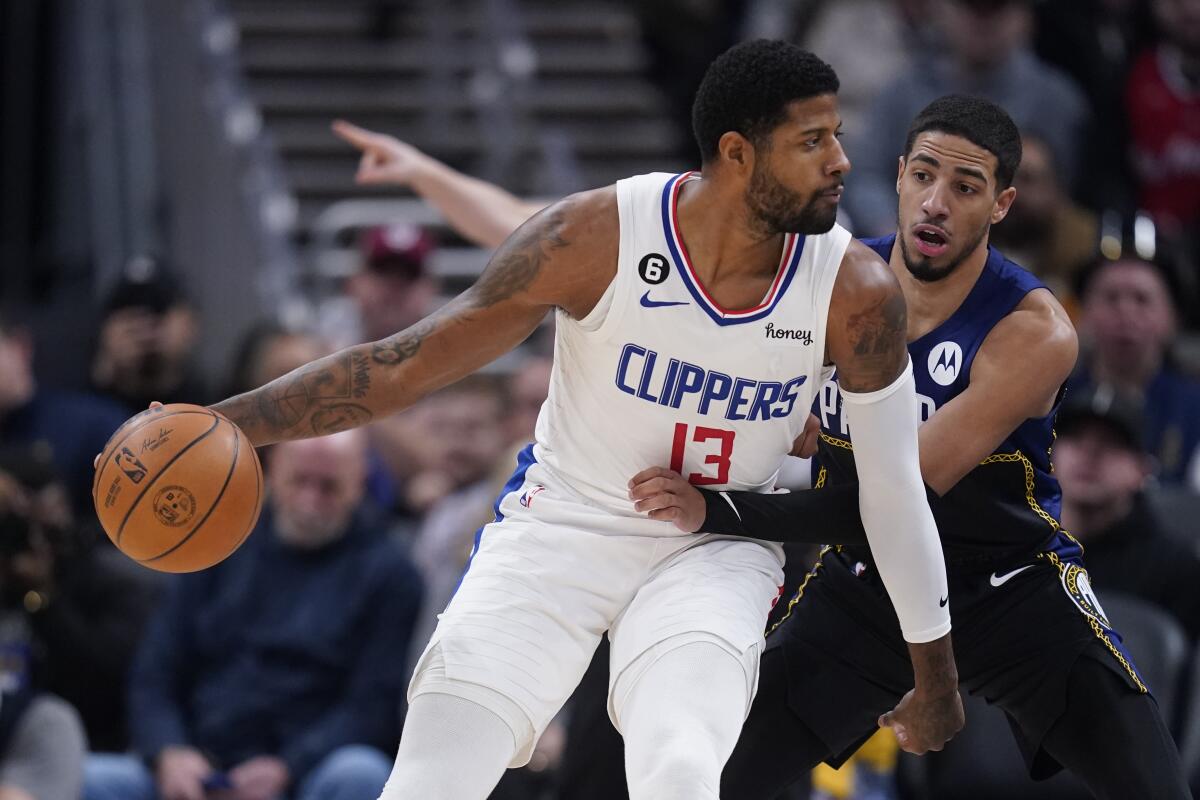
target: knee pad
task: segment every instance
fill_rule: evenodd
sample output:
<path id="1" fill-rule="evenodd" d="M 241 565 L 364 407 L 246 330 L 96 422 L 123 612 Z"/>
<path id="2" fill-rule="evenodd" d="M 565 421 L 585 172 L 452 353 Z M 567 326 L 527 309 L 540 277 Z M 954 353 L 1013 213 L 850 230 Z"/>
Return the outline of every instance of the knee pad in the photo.
<path id="1" fill-rule="evenodd" d="M 622 711 L 630 695 L 647 673 L 665 656 L 686 646 L 701 643 L 711 644 L 730 656 L 741 665 L 745 679 L 746 699 L 742 720 L 748 715 L 757 689 L 759 663 L 763 647 L 761 642 L 741 650 L 719 636 L 703 632 L 676 635 L 658 643 L 640 654 L 619 674 L 611 675 L 608 702 L 608 711 L 610 719 L 618 731 L 622 731 L 620 719 Z"/>

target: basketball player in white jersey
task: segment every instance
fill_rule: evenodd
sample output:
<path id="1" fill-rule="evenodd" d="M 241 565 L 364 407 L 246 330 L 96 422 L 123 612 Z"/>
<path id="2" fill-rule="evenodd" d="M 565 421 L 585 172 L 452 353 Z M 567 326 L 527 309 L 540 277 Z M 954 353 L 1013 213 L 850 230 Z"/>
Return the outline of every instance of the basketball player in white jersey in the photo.
<path id="1" fill-rule="evenodd" d="M 782 555 L 777 545 L 688 534 L 637 513 L 628 497 L 627 477 L 665 460 L 700 486 L 771 491 L 784 456 L 802 431 L 815 392 L 836 366 L 854 431 L 864 525 L 911 652 L 916 686 L 890 715 L 915 753 L 938 748 L 963 724 L 952 652 L 944 562 L 918 469 L 914 384 L 905 344 L 905 307 L 899 285 L 882 260 L 833 223 L 848 164 L 837 137 L 836 75 L 818 58 L 787 43 L 759 41 L 736 46 L 713 62 L 697 95 L 694 115 L 703 164 L 700 173 L 641 176 L 567 198 L 535 216 L 501 245 L 475 286 L 424 321 L 387 339 L 351 347 L 214 407 L 238 423 L 256 445 L 341 431 L 403 408 L 490 361 L 527 338 L 550 308 L 558 315 L 551 391 L 530 446 L 497 504 L 496 521 L 480 531 L 469 569 L 417 666 L 409 691 L 410 709 L 385 800 L 482 800 L 507 768 L 525 763 L 538 737 L 574 687 L 606 630 L 612 643 L 609 713 L 624 737 L 630 796 L 635 799 L 717 798 L 719 778 L 754 696 L 766 614 L 780 593 Z"/>

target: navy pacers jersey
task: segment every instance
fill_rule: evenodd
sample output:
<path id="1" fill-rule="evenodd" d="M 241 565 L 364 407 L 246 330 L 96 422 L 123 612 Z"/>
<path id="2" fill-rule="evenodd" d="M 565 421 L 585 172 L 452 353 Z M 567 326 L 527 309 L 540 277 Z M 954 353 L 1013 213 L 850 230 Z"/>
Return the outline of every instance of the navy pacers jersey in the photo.
<path id="1" fill-rule="evenodd" d="M 1055 408 L 1047 417 L 1027 419 L 987 458 L 933 505 L 947 561 L 961 566 L 974 562 L 988 564 L 1018 558 L 1048 547 L 1060 529 L 1061 491 L 1050 464 Z M 909 344 L 922 423 L 967 388 L 974 357 L 992 328 L 1021 302 L 1028 292 L 1045 286 L 1037 278 L 989 247 L 987 262 L 978 280 L 958 309 L 938 327 Z M 822 427 L 819 456 L 814 461 L 814 486 L 857 480 L 853 459 L 852 437 L 845 420 L 835 375 L 822 389 L 813 405 Z M 895 241 L 894 235 L 862 241 L 888 261 Z"/>

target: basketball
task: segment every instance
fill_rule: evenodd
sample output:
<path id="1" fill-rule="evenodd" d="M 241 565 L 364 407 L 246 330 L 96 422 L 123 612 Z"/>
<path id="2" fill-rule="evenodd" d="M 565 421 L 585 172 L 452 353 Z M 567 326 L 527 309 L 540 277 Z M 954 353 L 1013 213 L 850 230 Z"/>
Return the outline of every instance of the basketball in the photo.
<path id="1" fill-rule="evenodd" d="M 175 404 L 152 408 L 133 417 L 113 434 L 100 457 L 93 484 L 93 500 L 99 520 L 110 539 L 123 553 L 146 567 L 165 572 L 190 572 L 208 568 L 232 554 L 253 530 L 261 508 L 263 481 L 260 463 L 252 445 L 239 428 L 222 415 L 197 405 Z"/>

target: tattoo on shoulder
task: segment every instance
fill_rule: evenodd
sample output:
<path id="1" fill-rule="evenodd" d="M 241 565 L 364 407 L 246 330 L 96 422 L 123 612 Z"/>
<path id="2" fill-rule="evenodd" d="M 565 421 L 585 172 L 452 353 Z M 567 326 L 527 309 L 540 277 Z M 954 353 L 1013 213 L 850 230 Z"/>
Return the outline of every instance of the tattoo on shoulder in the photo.
<path id="1" fill-rule="evenodd" d="M 474 304 L 478 307 L 487 307 L 508 299 L 529 285 L 539 275 L 545 260 L 552 252 L 570 244 L 563 236 L 566 219 L 566 209 L 560 206 L 547 212 L 519 229 L 500 249 L 493 257 L 491 262 L 470 293 Z"/>
<path id="2" fill-rule="evenodd" d="M 856 355 L 865 356 L 884 354 L 894 352 L 898 336 L 900 343 L 904 341 L 906 322 L 906 307 L 902 295 L 898 292 L 892 292 L 868 308 L 850 316 L 848 322 L 852 342 Z"/>
<path id="3" fill-rule="evenodd" d="M 884 387 L 894 379 L 897 371 L 907 359 L 907 333 L 906 306 L 902 295 L 897 289 L 865 309 L 849 316 L 847 326 L 851 346 L 855 355 L 855 368 L 844 372 L 853 373 L 851 385 L 847 385 L 845 377 L 840 378 L 843 387 L 851 391 L 870 391 Z"/>

